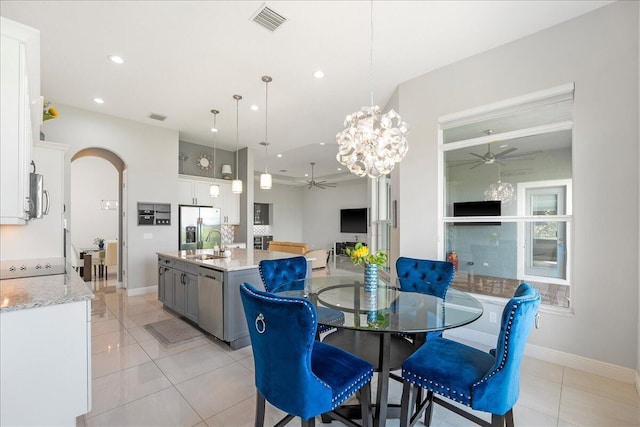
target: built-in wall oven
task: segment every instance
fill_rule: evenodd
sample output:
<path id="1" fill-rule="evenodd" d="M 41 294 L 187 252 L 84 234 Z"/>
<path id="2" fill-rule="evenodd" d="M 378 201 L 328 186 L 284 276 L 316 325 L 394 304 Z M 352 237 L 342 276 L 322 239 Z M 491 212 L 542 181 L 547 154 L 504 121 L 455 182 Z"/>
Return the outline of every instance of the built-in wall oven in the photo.
<path id="1" fill-rule="evenodd" d="M 271 241 L 273 240 L 273 236 L 271 235 L 264 235 L 262 236 L 254 236 L 254 249 L 256 249 L 267 250 Z"/>

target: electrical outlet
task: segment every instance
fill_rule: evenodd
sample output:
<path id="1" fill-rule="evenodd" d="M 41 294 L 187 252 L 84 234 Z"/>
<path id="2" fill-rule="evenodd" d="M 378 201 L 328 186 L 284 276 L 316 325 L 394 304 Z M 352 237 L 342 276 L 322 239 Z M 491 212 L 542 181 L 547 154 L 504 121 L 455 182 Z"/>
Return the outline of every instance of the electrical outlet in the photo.
<path id="1" fill-rule="evenodd" d="M 497 316 L 496 312 L 490 312 L 489 315 L 489 322 L 492 323 L 496 323 L 497 321 Z"/>

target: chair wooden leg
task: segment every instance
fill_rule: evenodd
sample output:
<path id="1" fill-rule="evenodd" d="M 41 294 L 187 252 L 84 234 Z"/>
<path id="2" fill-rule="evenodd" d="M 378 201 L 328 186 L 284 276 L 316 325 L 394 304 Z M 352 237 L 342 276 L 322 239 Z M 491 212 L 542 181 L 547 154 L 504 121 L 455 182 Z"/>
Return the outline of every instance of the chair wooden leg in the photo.
<path id="1" fill-rule="evenodd" d="M 362 427 L 373 427 L 373 423 L 371 401 L 371 386 L 370 381 L 359 390 L 359 398 L 361 406 L 362 423 Z"/>
<path id="2" fill-rule="evenodd" d="M 492 414 L 491 419 L 491 426 L 494 427 L 504 427 L 505 421 L 505 417 L 504 415 L 500 415 Z"/>
<path id="3" fill-rule="evenodd" d="M 256 407 L 255 420 L 254 427 L 264 427 L 265 407 L 265 400 L 259 391 L 256 390 Z"/>
<path id="4" fill-rule="evenodd" d="M 513 409 L 510 409 L 505 415 L 506 427 L 514 427 Z"/>
<path id="5" fill-rule="evenodd" d="M 405 381 L 403 384 L 403 391 L 401 400 L 401 404 L 400 427 L 408 427 L 410 424 L 411 411 L 410 410 L 412 400 L 411 397 L 412 391 L 412 387 L 411 383 Z"/>
<path id="6" fill-rule="evenodd" d="M 310 419 L 305 420 L 301 419 L 301 427 L 315 427 L 315 417 L 311 417 Z"/>
<path id="7" fill-rule="evenodd" d="M 428 401 L 428 405 L 425 411 L 424 420 L 424 422 L 425 426 L 429 427 L 432 420 L 433 410 L 434 406 L 433 395 L 433 391 L 428 391 L 427 394 L 426 400 Z"/>

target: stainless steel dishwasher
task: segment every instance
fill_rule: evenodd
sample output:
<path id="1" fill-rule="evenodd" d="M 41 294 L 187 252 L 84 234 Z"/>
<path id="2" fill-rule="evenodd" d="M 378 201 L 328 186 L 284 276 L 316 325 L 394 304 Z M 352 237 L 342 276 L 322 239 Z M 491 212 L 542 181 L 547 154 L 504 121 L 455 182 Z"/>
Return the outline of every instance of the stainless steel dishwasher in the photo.
<path id="1" fill-rule="evenodd" d="M 224 339 L 224 312 L 223 289 L 223 272 L 206 268 L 200 267 L 198 279 L 198 324 L 201 328 L 222 340 Z"/>

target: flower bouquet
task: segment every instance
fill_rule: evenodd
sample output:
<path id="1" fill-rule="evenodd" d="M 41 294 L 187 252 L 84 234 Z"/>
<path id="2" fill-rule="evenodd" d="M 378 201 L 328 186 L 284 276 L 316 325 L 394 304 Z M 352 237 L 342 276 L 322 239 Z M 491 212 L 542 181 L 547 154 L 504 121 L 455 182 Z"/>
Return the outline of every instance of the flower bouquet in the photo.
<path id="1" fill-rule="evenodd" d="M 378 286 L 378 267 L 386 264 L 388 257 L 387 253 L 381 249 L 374 253 L 370 253 L 368 247 L 359 242 L 355 245 L 353 250 L 347 249 L 345 251 L 355 265 L 359 265 L 364 266 L 364 290 L 373 293 L 372 299 Z"/>
<path id="2" fill-rule="evenodd" d="M 43 121 L 48 121 L 46 120 L 54 119 L 58 117 L 58 113 L 54 106 L 49 102 L 48 101 L 44 101 L 43 108 Z"/>

